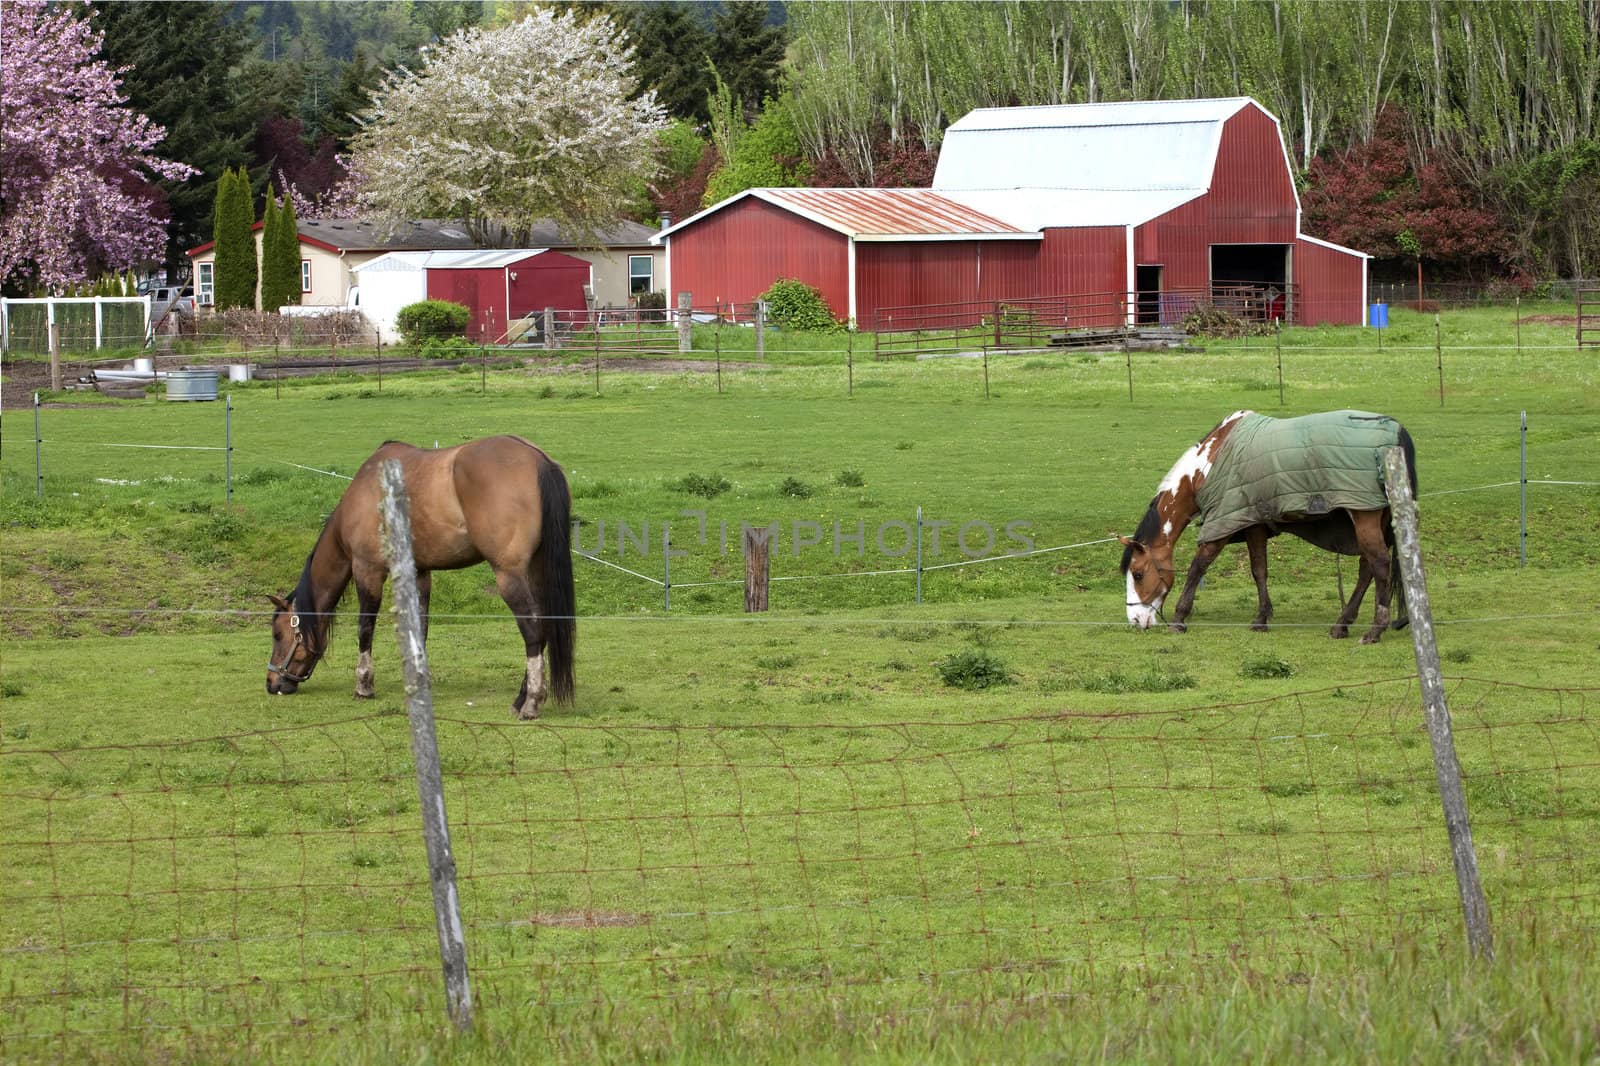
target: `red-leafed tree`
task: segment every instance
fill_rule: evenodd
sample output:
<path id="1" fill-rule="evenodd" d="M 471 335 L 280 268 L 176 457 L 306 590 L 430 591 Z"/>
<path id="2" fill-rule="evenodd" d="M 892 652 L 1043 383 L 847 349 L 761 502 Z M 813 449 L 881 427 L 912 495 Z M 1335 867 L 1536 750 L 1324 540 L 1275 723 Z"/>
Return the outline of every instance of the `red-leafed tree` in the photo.
<path id="1" fill-rule="evenodd" d="M 195 172 L 189 166 L 160 158 L 153 153 L 166 131 L 127 107 L 116 72 L 96 56 L 102 37 L 73 8 L 48 6 L 43 0 L 9 0 L 0 6 L 0 156 L 0 282 L 13 289 L 58 291 L 107 271 L 122 270 L 161 254 L 164 242 L 162 200 L 146 187 L 155 176 L 181 180 Z"/>
<path id="2" fill-rule="evenodd" d="M 913 127 L 902 131 L 897 139 L 887 127 L 880 127 L 875 131 L 870 147 L 872 162 L 870 184 L 875 187 L 896 188 L 927 187 L 931 185 L 938 159 L 938 150 L 925 148 L 920 132 Z M 858 185 L 858 176 L 854 168 L 830 149 L 813 166 L 811 185 L 818 187 L 844 187 Z"/>
<path id="3" fill-rule="evenodd" d="M 1470 272 L 1483 266 L 1500 266 L 1512 247 L 1505 224 L 1460 176 L 1457 169 L 1436 158 L 1419 164 L 1407 141 L 1408 121 L 1398 109 L 1387 107 L 1379 114 L 1372 139 L 1315 158 L 1308 171 L 1308 186 L 1302 198 L 1307 231 L 1383 259 L 1418 258 L 1454 272 Z"/>

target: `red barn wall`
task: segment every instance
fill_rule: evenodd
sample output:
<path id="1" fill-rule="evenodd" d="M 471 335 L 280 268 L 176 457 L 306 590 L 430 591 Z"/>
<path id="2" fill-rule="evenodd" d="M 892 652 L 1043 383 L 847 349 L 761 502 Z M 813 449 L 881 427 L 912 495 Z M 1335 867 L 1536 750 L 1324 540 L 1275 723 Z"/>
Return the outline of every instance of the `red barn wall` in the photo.
<path id="1" fill-rule="evenodd" d="M 1257 108 L 1247 107 L 1226 121 L 1209 192 L 1142 225 L 1135 229 L 1135 262 L 1163 266 L 1162 284 L 1164 289 L 1196 289 L 1210 285 L 1210 246 L 1217 244 L 1291 244 L 1296 240 L 1298 223 L 1294 189 L 1276 124 Z"/>
<path id="2" fill-rule="evenodd" d="M 449 301 L 465 305 L 471 310 L 466 333 L 469 339 L 482 342 L 492 340 L 497 334 L 493 333 L 496 322 L 504 322 L 505 308 L 504 275 L 498 267 L 477 269 L 430 269 L 426 271 L 426 291 L 428 299 Z"/>
<path id="3" fill-rule="evenodd" d="M 1330 324 L 1341 325 L 1363 325 L 1367 298 L 1363 260 L 1358 256 L 1303 240 L 1296 240 L 1294 247 L 1294 277 L 1300 296 L 1300 305 L 1295 316 L 1298 325 Z"/>
<path id="4" fill-rule="evenodd" d="M 511 264 L 507 269 L 517 277 L 510 281 L 510 316 L 514 319 L 530 312 L 542 312 L 546 307 L 569 312 L 585 310 L 584 287 L 591 278 L 591 263 L 557 251 L 547 251 Z"/>
<path id="5" fill-rule="evenodd" d="M 817 288 L 836 315 L 842 318 L 849 312 L 847 238 L 816 223 L 750 196 L 676 232 L 668 238 L 672 292 L 668 296 L 669 306 L 676 306 L 678 293 L 689 291 L 696 309 L 722 303 L 753 301 L 780 277 L 796 278 Z"/>
<path id="6" fill-rule="evenodd" d="M 881 309 L 932 304 L 973 303 L 1038 296 L 1038 240 L 958 240 L 930 242 L 863 242 L 856 244 L 857 320 L 866 328 L 877 328 Z"/>
<path id="7" fill-rule="evenodd" d="M 1126 229 L 1121 226 L 1046 229 L 1040 250 L 1039 283 L 1041 296 L 1069 295 L 1082 297 L 1069 307 L 1069 324 L 1075 326 L 1114 326 L 1122 321 L 1122 298 L 1127 286 Z"/>

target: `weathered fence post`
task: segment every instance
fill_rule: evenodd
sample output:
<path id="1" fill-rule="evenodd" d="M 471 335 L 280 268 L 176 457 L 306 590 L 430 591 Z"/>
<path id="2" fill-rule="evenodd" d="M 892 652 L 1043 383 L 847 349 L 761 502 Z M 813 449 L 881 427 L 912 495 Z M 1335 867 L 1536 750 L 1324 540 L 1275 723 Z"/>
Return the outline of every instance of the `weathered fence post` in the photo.
<path id="1" fill-rule="evenodd" d="M 399 461 L 386 460 L 380 470 L 384 543 L 392 577 L 397 636 L 401 652 L 424 835 L 449 1014 L 459 1030 L 472 1026 L 472 1005 L 466 954 L 442 784 L 427 662 L 422 632 L 420 604 L 409 520 L 409 508 Z"/>
<path id="2" fill-rule="evenodd" d="M 1517 353 L 1520 360 L 1522 354 L 1521 331 L 1520 294 L 1515 297 L 1515 322 Z"/>
<path id="3" fill-rule="evenodd" d="M 678 334 L 678 352 L 683 355 L 692 351 L 692 292 L 679 292 L 678 297 L 677 328 Z"/>
<path id="4" fill-rule="evenodd" d="M 49 334 L 49 354 L 51 391 L 59 392 L 62 388 L 62 374 L 60 362 L 59 337 L 59 326 L 52 321 L 48 326 Z"/>
<path id="5" fill-rule="evenodd" d="M 554 350 L 558 347 L 556 338 L 555 325 L 555 312 L 553 307 L 545 307 L 542 318 L 543 344 L 544 350 Z M 598 322 L 596 328 L 598 334 Z"/>
<path id="6" fill-rule="evenodd" d="M 745 566 L 745 612 L 750 613 L 768 611 L 768 590 L 770 571 L 770 536 L 773 527 L 747 527 L 743 531 L 743 550 Z"/>
<path id="7" fill-rule="evenodd" d="M 1488 910 L 1475 855 L 1468 813 L 1446 700 L 1421 554 L 1416 505 L 1402 448 L 1392 447 L 1383 450 L 1384 482 L 1393 517 L 1396 541 L 1394 554 L 1402 576 L 1427 726 L 1470 948 L 1474 955 L 1487 959 L 1494 957 Z"/>
<path id="8" fill-rule="evenodd" d="M 758 361 L 764 361 L 765 353 L 765 329 L 767 305 L 764 300 L 756 300 L 754 314 L 754 322 L 756 346 L 756 354 Z"/>

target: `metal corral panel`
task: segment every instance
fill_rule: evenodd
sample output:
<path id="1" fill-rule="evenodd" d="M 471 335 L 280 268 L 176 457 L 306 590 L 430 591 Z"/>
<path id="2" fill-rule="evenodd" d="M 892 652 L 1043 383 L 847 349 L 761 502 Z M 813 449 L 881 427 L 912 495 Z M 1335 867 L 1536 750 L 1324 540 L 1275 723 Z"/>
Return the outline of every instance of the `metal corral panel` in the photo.
<path id="1" fill-rule="evenodd" d="M 1301 235 L 1294 243 L 1294 279 L 1301 297 L 1296 321 L 1304 325 L 1332 324 L 1337 325 L 1364 325 L 1367 301 L 1366 282 L 1366 257 L 1360 253 Z"/>
<path id="2" fill-rule="evenodd" d="M 1122 321 L 1121 299 L 1127 285 L 1126 250 L 1126 230 L 1120 226 L 1045 229 L 1043 245 L 1040 251 L 1039 282 L 1041 293 L 1048 295 L 1064 294 L 1092 296 L 1071 325 L 1078 326 L 1114 326 Z"/>
<path id="3" fill-rule="evenodd" d="M 794 278 L 818 288 L 835 315 L 842 318 L 849 314 L 848 273 L 848 238 L 823 226 L 755 197 L 748 197 L 673 233 L 669 239 L 670 306 L 676 306 L 679 292 L 691 292 L 695 308 L 755 300 L 779 278 Z"/>
<path id="4" fill-rule="evenodd" d="M 860 323 L 877 323 L 879 308 L 986 300 L 1023 299 L 1038 296 L 1038 242 L 976 241 L 954 242 L 861 243 L 857 247 L 857 313 Z"/>

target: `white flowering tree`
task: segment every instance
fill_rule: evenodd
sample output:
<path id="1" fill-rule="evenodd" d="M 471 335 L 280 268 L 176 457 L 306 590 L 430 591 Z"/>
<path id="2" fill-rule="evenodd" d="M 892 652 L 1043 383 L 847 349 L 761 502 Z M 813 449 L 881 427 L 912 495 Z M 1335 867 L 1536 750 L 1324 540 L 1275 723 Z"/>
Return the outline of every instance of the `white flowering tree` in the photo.
<path id="1" fill-rule="evenodd" d="M 482 244 L 525 245 L 536 221 L 554 218 L 573 239 L 583 240 L 616 221 L 640 181 L 652 178 L 657 167 L 657 134 L 668 122 L 652 91 L 633 97 L 632 51 L 623 32 L 607 17 L 539 9 L 515 23 L 496 29 L 466 28 L 425 51 L 420 70 L 392 72 L 380 86 L 352 144 L 354 168 L 363 176 L 362 201 L 380 220 L 429 217 L 459 219 Z"/>

